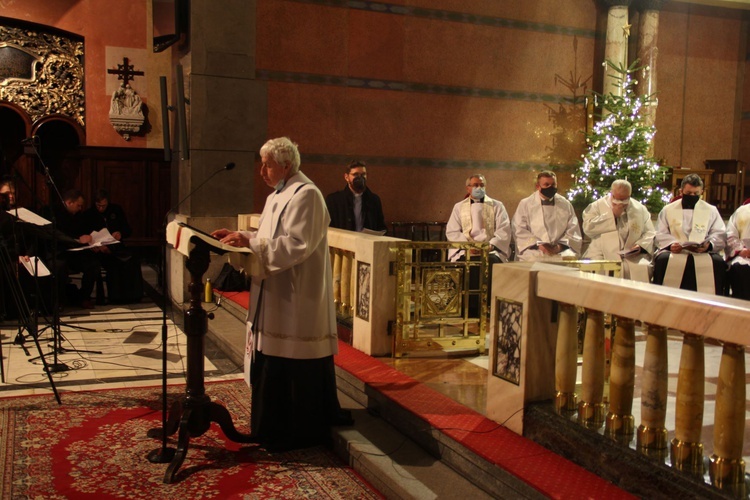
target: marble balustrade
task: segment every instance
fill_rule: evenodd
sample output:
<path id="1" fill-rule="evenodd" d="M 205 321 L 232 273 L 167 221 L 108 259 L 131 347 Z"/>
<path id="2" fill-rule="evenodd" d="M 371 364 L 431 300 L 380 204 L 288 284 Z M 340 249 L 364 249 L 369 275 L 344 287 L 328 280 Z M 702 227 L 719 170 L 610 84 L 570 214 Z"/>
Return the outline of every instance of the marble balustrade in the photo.
<path id="1" fill-rule="evenodd" d="M 500 347 L 511 326 L 497 320 L 509 306 L 520 311 L 521 340 L 516 355 L 520 358 L 521 372 L 517 382 L 501 377 L 501 368 L 511 353 L 490 349 L 487 395 L 487 416 L 523 434 L 523 405 L 533 401 L 553 400 L 561 413 L 578 411 L 578 422 L 595 430 L 605 426 L 605 434 L 618 442 L 629 443 L 636 432 L 637 450 L 662 461 L 669 453 L 672 466 L 687 473 L 703 477 L 703 445 L 701 441 L 705 395 L 704 341 L 708 339 L 723 346 L 717 385 L 713 440 L 714 451 L 709 460 L 709 473 L 714 486 L 743 494 L 745 465 L 742 456 L 744 440 L 746 395 L 745 376 L 745 351 L 750 342 L 747 325 L 750 321 L 750 304 L 744 301 L 602 276 L 550 264 L 514 263 L 495 266 L 494 270 L 491 345 Z M 675 401 L 674 439 L 668 444 L 666 415 L 667 399 L 667 331 L 683 333 L 683 342 Z M 635 432 L 632 412 L 635 372 L 635 329 L 638 324 L 646 334 L 646 347 L 641 376 L 641 422 Z M 605 325 L 602 318 L 606 313 L 613 316 L 616 327 L 612 349 L 608 401 L 604 399 L 605 377 Z M 582 365 L 581 385 L 576 395 L 577 344 L 576 329 L 578 308 L 585 308 L 586 320 Z"/>

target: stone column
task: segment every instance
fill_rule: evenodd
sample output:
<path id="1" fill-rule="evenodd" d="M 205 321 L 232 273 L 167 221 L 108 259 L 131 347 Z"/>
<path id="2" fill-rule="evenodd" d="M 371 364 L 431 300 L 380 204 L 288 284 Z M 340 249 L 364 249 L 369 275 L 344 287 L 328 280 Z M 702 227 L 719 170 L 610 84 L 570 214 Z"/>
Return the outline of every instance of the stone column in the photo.
<path id="1" fill-rule="evenodd" d="M 610 409 L 606 419 L 605 433 L 619 442 L 628 443 L 632 440 L 634 429 L 634 418 L 632 414 L 632 410 L 635 374 L 635 327 L 634 322 L 631 318 L 615 317 L 616 329 L 612 354 L 609 399 Z"/>
<path id="2" fill-rule="evenodd" d="M 667 405 L 668 379 L 667 328 L 656 325 L 648 325 L 648 331 L 643 369 L 641 415 L 641 424 L 638 429 L 637 436 L 637 450 L 644 454 L 662 461 L 666 458 L 667 446 L 667 430 L 665 425 Z"/>
<path id="3" fill-rule="evenodd" d="M 605 337 L 603 312 L 586 309 L 586 328 L 584 340 L 582 374 L 581 400 L 579 404 L 578 417 L 580 422 L 587 427 L 594 428 L 600 428 L 604 420 L 604 405 L 603 400 L 604 386 L 605 364 L 604 337 Z"/>
<path id="4" fill-rule="evenodd" d="M 710 458 L 709 472 L 712 484 L 720 489 L 729 491 L 735 496 L 745 497 L 745 464 L 742 457 L 744 439 L 746 395 L 744 346 L 726 343 L 723 348 L 716 393 L 716 408 L 714 424 L 714 453 Z"/>
<path id="5" fill-rule="evenodd" d="M 607 31 L 605 46 L 605 52 L 603 88 L 602 93 L 605 96 L 611 93 L 619 96 L 620 90 L 617 85 L 617 80 L 610 76 L 612 72 L 608 69 L 607 60 L 617 65 L 627 65 L 628 56 L 627 52 L 628 48 L 628 39 L 630 31 L 629 15 L 628 8 L 633 0 L 601 0 L 602 4 L 608 8 Z"/>
<path id="6" fill-rule="evenodd" d="M 638 74 L 636 90 L 637 95 L 652 96 L 650 105 L 644 113 L 645 124 L 651 127 L 655 122 L 658 100 L 654 95 L 657 91 L 657 63 L 658 49 L 657 44 L 658 36 L 659 12 L 666 0 L 638 0 L 638 6 L 640 13 L 639 20 L 637 57 L 642 68 Z"/>
<path id="7" fill-rule="evenodd" d="M 575 392 L 577 369 L 577 354 L 578 350 L 577 327 L 577 318 L 578 314 L 576 306 L 562 303 L 559 306 L 559 316 L 556 348 L 555 375 L 556 388 L 555 407 L 557 411 L 575 411 L 577 402 Z"/>
<path id="8" fill-rule="evenodd" d="M 697 335 L 684 333 L 676 396 L 675 427 L 675 436 L 671 444 L 671 459 L 673 467 L 700 477 L 703 473 L 703 445 L 701 439 L 704 407 L 705 389 L 705 374 L 704 341 L 703 337 Z"/>

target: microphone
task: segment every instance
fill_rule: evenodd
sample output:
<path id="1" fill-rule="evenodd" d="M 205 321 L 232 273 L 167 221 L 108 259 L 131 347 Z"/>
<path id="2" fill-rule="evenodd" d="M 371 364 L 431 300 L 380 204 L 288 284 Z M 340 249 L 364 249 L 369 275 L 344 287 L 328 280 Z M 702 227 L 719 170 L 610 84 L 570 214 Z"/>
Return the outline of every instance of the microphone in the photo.
<path id="1" fill-rule="evenodd" d="M 169 210 L 165 216 L 165 225 L 168 215 L 174 212 L 178 209 L 180 205 L 188 199 L 204 185 L 220 172 L 227 171 L 231 170 L 235 168 L 235 162 L 230 162 L 218 169 L 209 176 L 200 184 L 195 188 L 187 195 L 182 199 L 173 207 Z"/>
<path id="2" fill-rule="evenodd" d="M 39 136 L 35 135 L 31 136 L 31 137 L 21 140 L 21 144 L 34 144 L 38 142 L 39 138 Z"/>

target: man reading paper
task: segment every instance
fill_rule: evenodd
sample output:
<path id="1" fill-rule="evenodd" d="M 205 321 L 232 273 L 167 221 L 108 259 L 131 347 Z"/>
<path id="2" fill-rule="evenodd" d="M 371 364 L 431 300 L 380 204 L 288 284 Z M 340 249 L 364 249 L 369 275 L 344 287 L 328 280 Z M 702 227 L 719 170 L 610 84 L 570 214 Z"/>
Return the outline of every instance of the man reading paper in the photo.
<path id="1" fill-rule="evenodd" d="M 655 242 L 658 250 L 654 262 L 654 272 L 653 283 L 684 289 L 719 295 L 723 294 L 726 270 L 726 264 L 719 254 L 726 246 L 726 227 L 716 207 L 700 199 L 704 187 L 703 180 L 696 174 L 687 174 L 682 181 L 680 191 L 683 197 L 664 207 L 659 215 Z"/>

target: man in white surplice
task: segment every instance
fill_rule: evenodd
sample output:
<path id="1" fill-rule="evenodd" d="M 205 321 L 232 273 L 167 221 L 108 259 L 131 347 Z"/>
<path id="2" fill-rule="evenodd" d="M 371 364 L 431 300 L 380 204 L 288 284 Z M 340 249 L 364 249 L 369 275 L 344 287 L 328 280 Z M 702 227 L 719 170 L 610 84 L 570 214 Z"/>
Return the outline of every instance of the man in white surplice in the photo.
<path id="1" fill-rule="evenodd" d="M 645 206 L 631 198 L 632 186 L 627 180 L 619 179 L 612 183 L 610 194 L 590 204 L 583 212 L 583 232 L 592 239 L 583 258 L 622 261 L 622 277 L 644 282 L 650 282 L 649 269 L 653 246 L 655 231 L 650 214 Z"/>
<path id="2" fill-rule="evenodd" d="M 682 197 L 664 207 L 659 215 L 655 240 L 657 251 L 654 261 L 654 270 L 653 283 L 684 289 L 719 295 L 723 295 L 726 269 L 726 264 L 719 254 L 726 246 L 726 227 L 716 207 L 700 199 L 703 189 L 703 180 L 696 174 L 688 174 L 683 178 L 680 189 Z"/>
<path id="3" fill-rule="evenodd" d="M 351 415 L 341 409 L 338 401 L 333 356 L 339 352 L 332 286 L 332 275 L 327 237 L 330 218 L 322 194 L 309 178 L 300 171 L 300 155 L 296 144 L 287 138 L 270 139 L 260 150 L 261 162 L 260 175 L 273 190 L 266 200 L 257 231 L 231 231 L 225 228 L 211 233 L 225 244 L 251 248 L 260 265 L 252 271 L 251 301 L 247 319 L 246 361 L 250 363 L 251 406 L 253 410 L 250 423 L 251 438 L 270 452 L 284 451 L 329 443 L 331 434 L 330 426 L 351 422 Z"/>
<path id="4" fill-rule="evenodd" d="M 466 188 L 468 196 L 454 206 L 449 220 L 446 226 L 446 237 L 449 242 L 486 242 L 491 245 L 490 254 L 490 261 L 494 263 L 508 262 L 511 238 L 510 220 L 503 203 L 490 197 L 485 194 L 486 179 L 482 174 L 473 174 L 466 181 Z M 460 250 L 455 250 L 450 254 L 450 259 L 456 261 L 464 252 Z"/>
<path id="5" fill-rule="evenodd" d="M 486 179 L 482 174 L 474 174 L 466 179 L 466 189 L 468 196 L 453 207 L 451 216 L 446 226 L 446 237 L 448 241 L 457 242 L 484 242 L 490 244 L 490 250 L 488 260 L 488 305 L 491 299 L 492 269 L 494 264 L 507 262 L 509 258 L 511 235 L 510 220 L 503 203 L 486 195 L 485 191 Z M 474 297 L 470 297 L 469 306 L 469 316 L 476 317 L 479 313 L 479 307 L 478 300 Z M 473 290 L 479 286 L 479 276 L 477 268 L 472 268 L 470 275 L 470 286 Z M 465 253 L 461 250 L 451 250 L 448 257 L 453 261 L 459 260 Z M 478 256 L 471 256 L 472 259 L 478 259 Z"/>
<path id="6" fill-rule="evenodd" d="M 729 264 L 728 279 L 732 292 L 732 297 L 750 300 L 750 205 L 741 205 L 730 218 L 727 228 L 728 241 L 725 253 Z"/>
<path id="7" fill-rule="evenodd" d="M 580 253 L 582 240 L 577 217 L 570 202 L 557 193 L 557 179 L 553 171 L 542 171 L 537 176 L 536 191 L 526 198 L 521 200 L 512 220 L 513 231 L 516 248 L 516 260 L 527 261 L 550 259 L 558 259 L 568 256 L 576 256 Z"/>

